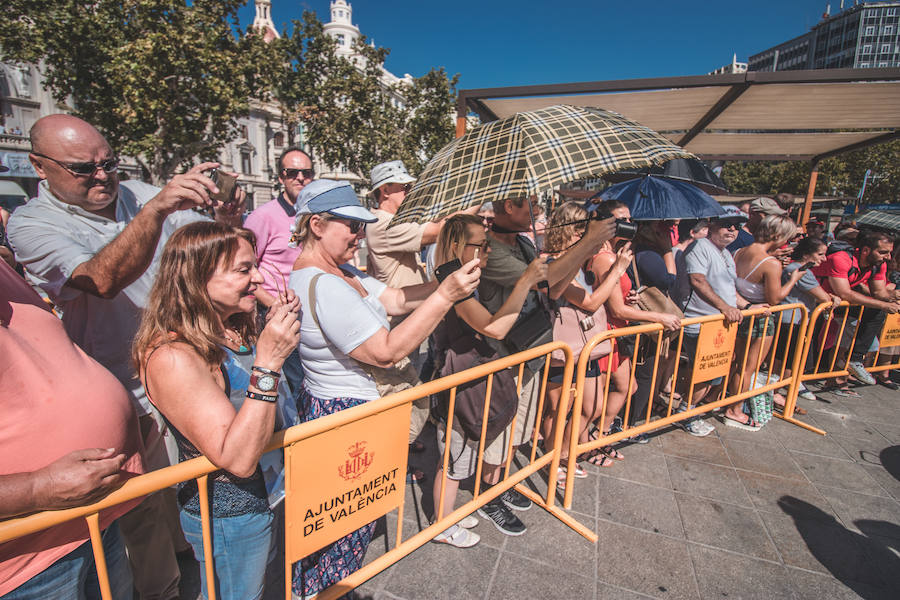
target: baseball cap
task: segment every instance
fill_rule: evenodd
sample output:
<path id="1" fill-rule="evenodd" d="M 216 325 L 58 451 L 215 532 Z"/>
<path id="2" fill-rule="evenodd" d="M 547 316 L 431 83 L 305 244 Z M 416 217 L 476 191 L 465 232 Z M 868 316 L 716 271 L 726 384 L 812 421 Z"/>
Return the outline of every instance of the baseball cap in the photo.
<path id="1" fill-rule="evenodd" d="M 300 191 L 297 202 L 298 206 L 297 214 L 309 214 L 328 213 L 335 216 L 369 223 L 376 222 L 377 218 L 365 208 L 361 204 L 351 185 L 347 182 L 325 179 L 313 180 Z"/>
<path id="2" fill-rule="evenodd" d="M 742 211 L 735 206 L 731 205 L 722 206 L 724 212 L 721 214 L 710 219 L 710 222 L 746 222 L 748 218 L 747 214 Z"/>
<path id="3" fill-rule="evenodd" d="M 417 181 L 408 172 L 403 162 L 398 160 L 378 164 L 371 171 L 371 192 L 388 183 L 397 183 L 402 184 L 411 183 Z"/>
<path id="4" fill-rule="evenodd" d="M 787 211 L 783 209 L 772 199 L 765 197 L 760 197 L 750 202 L 750 211 L 770 215 L 786 215 Z"/>

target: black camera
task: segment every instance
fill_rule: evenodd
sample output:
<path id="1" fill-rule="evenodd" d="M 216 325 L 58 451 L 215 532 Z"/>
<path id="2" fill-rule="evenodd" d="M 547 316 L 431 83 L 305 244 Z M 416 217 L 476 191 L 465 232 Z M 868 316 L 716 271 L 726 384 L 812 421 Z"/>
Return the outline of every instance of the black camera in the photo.
<path id="1" fill-rule="evenodd" d="M 614 234 L 614 237 L 621 238 L 629 240 L 633 240 L 637 232 L 638 228 L 635 224 L 625 219 L 615 219 L 616 226 Z M 602 213 L 599 211 L 593 212 L 593 218 L 599 220 L 604 220 L 612 217 L 612 213 Z"/>

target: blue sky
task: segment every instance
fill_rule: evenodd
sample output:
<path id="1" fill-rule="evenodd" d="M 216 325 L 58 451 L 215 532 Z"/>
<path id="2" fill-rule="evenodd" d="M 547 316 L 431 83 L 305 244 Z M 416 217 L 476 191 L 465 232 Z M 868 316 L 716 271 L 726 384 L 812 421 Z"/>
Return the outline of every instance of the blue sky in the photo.
<path id="1" fill-rule="evenodd" d="M 658 0 L 613 2 L 606 0 L 495 0 L 438 2 L 429 0 L 352 0 L 353 23 L 379 46 L 391 49 L 385 66 L 396 75 L 420 76 L 433 67 L 443 66 L 451 74 L 460 73 L 459 89 L 584 81 L 704 74 L 730 62 L 734 52 L 740 60 L 803 33 L 820 20 L 827 2 L 816 0 Z M 273 19 L 279 32 L 306 9 L 313 10 L 324 23 L 330 19 L 329 0 L 273 0 Z M 239 13 L 244 27 L 253 21 L 254 9 L 252 0 Z M 831 1 L 833 13 L 841 2 Z"/>

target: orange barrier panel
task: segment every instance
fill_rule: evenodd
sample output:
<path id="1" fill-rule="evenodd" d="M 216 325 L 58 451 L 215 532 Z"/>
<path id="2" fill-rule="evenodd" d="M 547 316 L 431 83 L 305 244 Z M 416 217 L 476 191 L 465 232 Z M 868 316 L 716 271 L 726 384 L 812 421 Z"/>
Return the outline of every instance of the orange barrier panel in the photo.
<path id="1" fill-rule="evenodd" d="M 859 329 L 856 325 L 867 313 L 876 309 L 841 302 L 834 310 L 831 303 L 824 303 L 817 306 L 810 315 L 808 331 L 802 351 L 802 363 L 805 367 L 799 379 L 802 382 L 839 377 L 845 377 L 850 374 L 847 367 L 852 353 L 856 347 Z M 900 368 L 900 314 L 887 314 L 879 336 L 876 337 L 877 343 L 871 365 L 866 367 L 867 372 L 873 373 Z M 881 356 L 889 356 L 893 359 L 878 365 Z"/>
<path id="2" fill-rule="evenodd" d="M 686 420 L 767 392 L 784 391 L 785 405 L 782 412 L 774 415 L 820 434 L 826 433 L 794 418 L 797 382 L 801 364 L 801 352 L 797 351 L 803 347 L 808 320 L 806 308 L 801 304 L 789 304 L 768 308 L 741 311 L 751 331 L 761 322 L 761 338 L 773 337 L 770 350 L 759 353 L 754 362 L 748 364 L 751 336 L 739 337 L 737 324 L 726 325 L 723 314 L 683 319 L 679 331 L 670 333 L 669 344 L 675 347 L 675 365 L 665 415 L 654 418 L 653 411 L 659 367 L 665 332 L 660 324 L 645 324 L 607 331 L 589 340 L 579 356 L 574 383 L 574 398 L 564 502 L 564 508 L 571 508 L 575 463 L 579 454 L 592 451 L 642 433 L 652 432 L 677 422 Z M 587 367 L 591 350 L 604 340 L 612 340 L 617 349 L 621 338 L 635 336 L 631 366 L 624 410 L 623 431 L 604 436 L 602 419 L 608 401 L 612 368 L 608 363 L 603 386 L 600 434 L 597 439 L 583 443 L 577 443 L 578 434 L 582 431 L 582 407 L 585 392 Z M 652 358 L 654 365 L 648 404 L 642 425 L 629 426 L 634 379 L 642 337 L 655 339 L 656 350 Z M 673 413 L 676 386 L 681 368 L 679 356 L 684 342 L 684 327 L 694 324 L 702 326 L 695 355 L 689 358 L 692 372 L 687 380 L 686 411 Z M 721 376 L 725 378 L 719 398 L 698 406 L 692 401 L 696 386 Z M 782 361 L 776 373 L 776 350 L 782 337 L 786 338 L 786 346 L 795 348 L 791 366 Z M 735 392 L 728 393 L 730 379 L 734 376 L 736 351 L 742 355 Z M 781 316 L 788 311 L 800 317 L 797 331 L 782 322 Z M 770 326 L 769 313 L 774 317 L 774 332 Z M 765 376 L 764 384 L 757 384 L 761 374 Z M 768 363 L 768 370 L 763 371 L 764 363 Z"/>
<path id="3" fill-rule="evenodd" d="M 285 568 L 286 598 L 291 598 L 291 563 L 362 525 L 395 510 L 399 510 L 395 547 L 318 595 L 322 598 L 334 598 L 344 594 L 431 540 L 435 535 L 513 487 L 594 543 L 597 535 L 555 505 L 556 480 L 563 430 L 556 431 L 552 447 L 536 457 L 538 426 L 531 439 L 532 450 L 527 464 L 513 472 L 512 451 L 514 435 L 510 435 L 505 470 L 499 482 L 483 492 L 477 483 L 474 497 L 425 529 L 403 540 L 402 531 L 410 405 L 415 401 L 448 390 L 453 398 L 457 387 L 488 377 L 484 415 L 489 415 L 491 381 L 495 373 L 517 367 L 519 392 L 526 362 L 543 359 L 545 367 L 553 350 L 562 350 L 566 358 L 563 378 L 571 380 L 574 364 L 570 348 L 558 341 L 488 363 L 340 412 L 275 433 L 266 450 L 285 448 Z M 41 512 L 0 522 L 0 544 L 79 517 L 87 520 L 104 600 L 111 600 L 99 527 L 99 511 L 190 479 L 198 480 L 207 582 L 214 582 L 207 476 L 218 470 L 206 457 L 200 457 L 128 480 L 119 488 L 93 504 L 61 510 Z M 309 518 L 310 503 L 328 497 L 346 500 L 352 497 L 356 503 L 343 506 L 345 513 L 322 513 L 321 525 L 314 510 L 312 523 Z M 546 496 L 542 498 L 520 483 L 547 466 L 550 474 Z M 451 405 L 447 427 L 447 443 L 443 459 L 445 478 L 454 410 Z M 544 368 L 536 419 L 541 414 L 548 379 Z M 480 480 L 484 447 L 483 435 L 479 447 L 477 476 Z M 564 420 L 567 401 L 560 401 L 555 418 Z M 207 597 L 215 599 L 215 589 L 210 589 Z M 353 495 L 361 488 L 363 500 Z M 311 477 L 316 486 L 308 485 Z"/>

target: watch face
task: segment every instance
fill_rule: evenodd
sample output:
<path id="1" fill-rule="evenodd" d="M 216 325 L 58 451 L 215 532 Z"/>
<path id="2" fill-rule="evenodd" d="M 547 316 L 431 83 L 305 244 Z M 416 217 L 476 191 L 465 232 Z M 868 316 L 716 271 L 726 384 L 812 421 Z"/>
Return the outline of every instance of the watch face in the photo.
<path id="1" fill-rule="evenodd" d="M 276 382 L 275 378 L 270 375 L 254 375 L 255 382 L 251 382 L 261 391 L 268 392 L 274 390 L 276 386 Z"/>

